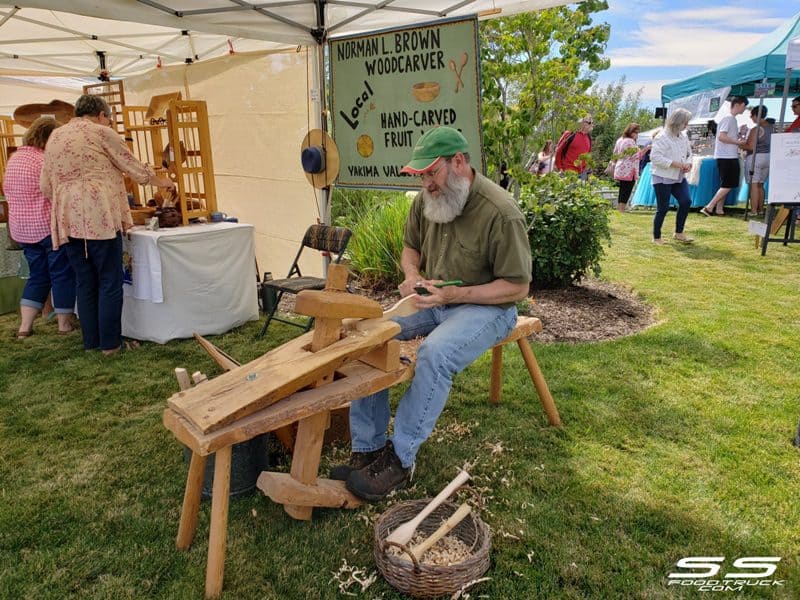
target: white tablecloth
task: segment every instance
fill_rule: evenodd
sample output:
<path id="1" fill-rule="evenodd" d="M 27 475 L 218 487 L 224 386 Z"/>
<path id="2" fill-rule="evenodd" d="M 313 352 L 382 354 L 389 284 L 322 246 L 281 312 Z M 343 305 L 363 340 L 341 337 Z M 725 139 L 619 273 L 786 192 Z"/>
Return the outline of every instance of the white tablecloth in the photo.
<path id="1" fill-rule="evenodd" d="M 230 223 L 214 223 L 151 231 L 138 228 L 130 231 L 127 239 L 123 239 L 125 280 L 122 322 L 122 334 L 131 338 L 164 343 L 172 339 L 191 337 L 194 332 L 204 335 L 224 333 L 234 327 L 259 318 L 255 274 L 254 227 L 248 224 Z"/>

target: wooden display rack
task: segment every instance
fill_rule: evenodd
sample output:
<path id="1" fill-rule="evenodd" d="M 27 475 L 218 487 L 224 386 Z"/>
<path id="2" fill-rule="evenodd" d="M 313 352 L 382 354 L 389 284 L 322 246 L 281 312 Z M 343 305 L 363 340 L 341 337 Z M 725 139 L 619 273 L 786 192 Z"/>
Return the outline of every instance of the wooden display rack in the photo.
<path id="1" fill-rule="evenodd" d="M 205 101 L 180 100 L 171 100 L 167 114 L 170 151 L 168 171 L 176 178 L 180 207 L 184 226 L 193 218 L 200 217 L 209 218 L 211 212 L 217 211 L 217 206 L 207 106 Z"/>
<path id="2" fill-rule="evenodd" d="M 123 109 L 125 105 L 124 87 L 122 79 L 113 81 L 101 82 L 83 86 L 83 93 L 102 97 L 112 110 L 112 121 L 117 132 L 124 136 L 126 129 L 123 116 Z"/>
<path id="3" fill-rule="evenodd" d="M 210 213 L 217 210 L 216 195 L 208 120 L 206 102 L 171 99 L 164 119 L 150 119 L 146 116 L 149 106 L 125 106 L 122 111 L 127 141 L 132 153 L 141 161 L 161 168 L 166 160 L 168 174 L 175 180 L 178 191 L 177 203 L 181 212 L 183 225 L 187 225 L 190 219 L 200 217 L 210 218 Z M 153 195 L 148 186 L 134 185 L 133 193 L 136 205 L 144 205 Z M 167 156 L 163 155 L 167 148 Z"/>
<path id="4" fill-rule="evenodd" d="M 22 133 L 15 133 L 15 122 L 11 116 L 0 115 L 0 190 L 2 187 L 3 177 L 9 155 L 9 152 L 13 152 L 21 143 Z"/>
<path id="5" fill-rule="evenodd" d="M 166 122 L 153 124 L 145 115 L 148 106 L 123 106 L 122 113 L 126 141 L 131 151 L 138 160 L 152 165 L 157 168 L 162 167 L 162 156 L 163 150 L 168 142 L 169 138 Z M 152 186 L 141 185 L 134 182 L 133 193 L 136 205 L 146 205 L 147 201 L 153 197 Z"/>

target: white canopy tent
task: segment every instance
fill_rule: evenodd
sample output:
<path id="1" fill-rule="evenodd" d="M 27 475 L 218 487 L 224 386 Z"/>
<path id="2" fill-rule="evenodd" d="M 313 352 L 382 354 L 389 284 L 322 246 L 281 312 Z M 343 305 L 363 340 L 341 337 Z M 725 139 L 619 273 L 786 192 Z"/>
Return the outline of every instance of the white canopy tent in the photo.
<path id="1" fill-rule="evenodd" d="M 512 15 L 569 3 L 563 0 L 165 0 L 23 0 L 12 5 L 0 3 L 0 114 L 8 114 L 19 104 L 60 99 L 74 102 L 85 83 L 94 81 L 103 68 L 114 78 L 125 78 L 127 103 L 146 104 L 151 95 L 179 89 L 186 96 L 208 100 L 219 208 L 256 225 L 258 261 L 264 270 L 286 271 L 306 226 L 319 217 L 328 221 L 328 192 L 312 189 L 299 166 L 299 145 L 308 128 L 326 128 L 323 60 L 325 43 L 330 37 L 473 14 L 483 18 Z"/>

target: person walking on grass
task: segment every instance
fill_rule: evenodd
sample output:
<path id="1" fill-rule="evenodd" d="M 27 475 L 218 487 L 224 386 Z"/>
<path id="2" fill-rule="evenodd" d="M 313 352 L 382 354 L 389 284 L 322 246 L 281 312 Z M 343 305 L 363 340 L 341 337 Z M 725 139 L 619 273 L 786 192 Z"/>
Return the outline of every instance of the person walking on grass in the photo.
<path id="1" fill-rule="evenodd" d="M 720 187 L 708 204 L 701 209 L 701 213 L 706 216 L 710 216 L 716 211 L 717 216 L 724 214 L 723 207 L 726 198 L 731 189 L 738 187 L 740 178 L 739 149 L 746 144 L 746 140 L 739 138 L 739 128 L 737 123 L 736 116 L 744 112 L 748 103 L 748 98 L 741 96 L 735 96 L 731 99 L 730 114 L 722 119 L 718 124 L 714 154 L 718 168 L 720 179 Z"/>
<path id="2" fill-rule="evenodd" d="M 652 180 L 657 202 L 657 207 L 653 224 L 653 242 L 659 246 L 667 243 L 661 236 L 662 226 L 670 204 L 670 197 L 674 197 L 678 203 L 674 239 L 683 243 L 690 243 L 695 241 L 683 232 L 691 203 L 686 175 L 691 169 L 691 146 L 685 131 L 692 116 L 689 111 L 679 108 L 672 112 L 667 119 L 663 132 L 654 139 L 651 152 L 651 168 Z"/>
<path id="3" fill-rule="evenodd" d="M 558 171 L 572 171 L 578 173 L 582 180 L 588 179 L 589 167 L 586 161 L 582 160 L 580 156 L 591 153 L 592 147 L 591 133 L 594 127 L 593 117 L 586 115 L 580 120 L 579 129 L 573 133 L 568 130 L 563 133 L 556 146 L 555 157 L 555 165 Z"/>
<path id="4" fill-rule="evenodd" d="M 766 120 L 767 107 L 762 105 L 751 109 L 751 118 L 755 125 L 749 132 L 744 147 L 747 152 L 745 163 L 745 176 L 749 186 L 749 193 L 751 209 L 750 216 L 757 216 L 763 208 L 765 197 L 764 184 L 769 174 L 770 151 L 773 128 L 772 124 Z"/>
<path id="5" fill-rule="evenodd" d="M 614 162 L 613 177 L 619 185 L 618 200 L 618 209 L 620 213 L 624 213 L 635 183 L 639 176 L 639 166 L 640 154 L 637 143 L 640 126 L 636 123 L 630 123 L 624 130 L 622 135 L 616 142 L 613 151 L 613 156 L 617 157 Z"/>

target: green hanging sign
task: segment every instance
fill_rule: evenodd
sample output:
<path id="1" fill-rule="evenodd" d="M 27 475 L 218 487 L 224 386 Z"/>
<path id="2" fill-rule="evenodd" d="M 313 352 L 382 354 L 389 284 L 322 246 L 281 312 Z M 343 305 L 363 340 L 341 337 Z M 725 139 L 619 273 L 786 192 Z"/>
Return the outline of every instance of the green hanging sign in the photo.
<path id="1" fill-rule="evenodd" d="M 478 171 L 485 172 L 481 139 L 480 81 L 477 29 L 477 19 L 473 17 L 330 40 L 331 108 L 334 136 L 340 155 L 340 170 L 336 185 L 347 187 L 392 188 L 411 189 L 421 187 L 418 178 L 401 175 L 400 170 L 409 160 L 415 143 L 424 132 L 437 125 L 446 125 L 460 130 L 468 140 L 473 164 Z"/>

